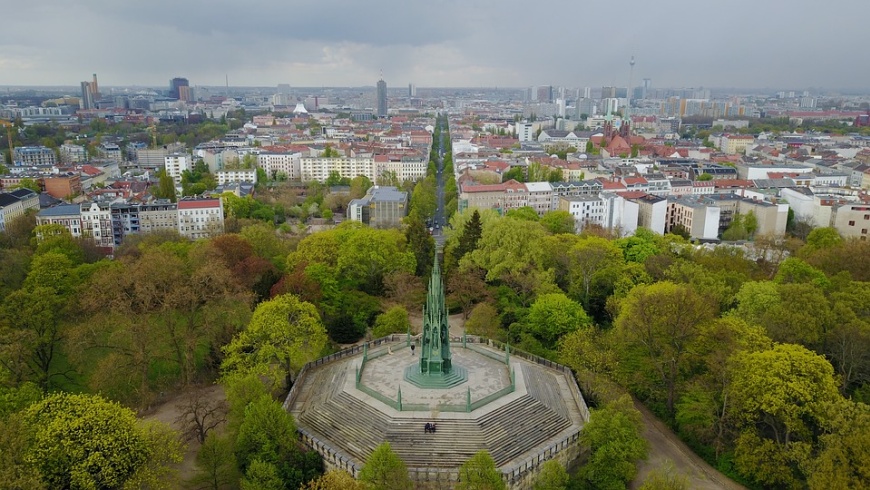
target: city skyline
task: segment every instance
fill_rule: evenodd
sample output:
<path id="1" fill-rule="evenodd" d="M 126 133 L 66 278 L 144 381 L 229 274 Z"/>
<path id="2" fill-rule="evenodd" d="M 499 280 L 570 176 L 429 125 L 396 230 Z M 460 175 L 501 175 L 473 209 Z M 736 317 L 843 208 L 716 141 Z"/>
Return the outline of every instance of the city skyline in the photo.
<path id="1" fill-rule="evenodd" d="M 193 85 L 224 86 L 226 76 L 232 86 L 274 86 L 282 82 L 295 86 L 371 86 L 382 76 L 395 87 L 411 82 L 421 87 L 521 86 L 540 85 L 587 86 L 628 85 L 630 56 L 636 56 L 635 81 L 650 77 L 656 86 L 757 87 L 864 89 L 870 68 L 846 49 L 832 49 L 832 32 L 836 32 L 836 46 L 860 46 L 863 41 L 861 20 L 870 12 L 870 5 L 856 0 L 845 0 L 835 9 L 810 9 L 793 3 L 787 8 L 740 0 L 713 9 L 683 0 L 655 4 L 631 0 L 619 3 L 620 16 L 572 2 L 556 2 L 543 8 L 520 2 L 499 2 L 409 4 L 389 0 L 373 3 L 325 1 L 290 5 L 284 2 L 258 1 L 241 8 L 227 1 L 170 3 L 160 0 L 143 4 L 86 0 L 71 11 L 51 2 L 5 8 L 7 27 L 0 34 L 0 85 L 74 86 L 96 72 L 105 86 L 165 86 L 165 80 L 182 73 Z"/>

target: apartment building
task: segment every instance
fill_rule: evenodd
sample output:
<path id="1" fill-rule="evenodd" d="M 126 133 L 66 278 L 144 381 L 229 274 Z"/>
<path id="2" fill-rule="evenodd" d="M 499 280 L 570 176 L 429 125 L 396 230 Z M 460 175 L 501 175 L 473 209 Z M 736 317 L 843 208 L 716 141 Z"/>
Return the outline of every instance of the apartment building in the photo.
<path id="1" fill-rule="evenodd" d="M 529 197 L 526 185 L 512 179 L 500 184 L 476 185 L 463 184 L 460 189 L 459 204 L 459 210 L 474 207 L 481 209 L 496 209 L 503 213 L 511 209 L 516 209 L 529 205 Z"/>
<path id="2" fill-rule="evenodd" d="M 867 230 L 870 230 L 870 203 L 844 203 L 832 207 L 831 225 L 845 238 L 857 238 L 861 240 L 867 240 L 870 235 Z"/>
<path id="3" fill-rule="evenodd" d="M 337 172 L 341 177 L 351 179 L 359 175 L 365 176 L 374 182 L 376 180 L 375 167 L 375 162 L 373 157 L 355 157 L 342 156 L 338 157 L 302 157 L 300 161 L 300 178 L 304 181 L 317 181 L 322 182 L 326 181 L 332 172 Z"/>
<path id="4" fill-rule="evenodd" d="M 727 154 L 732 154 L 745 153 L 747 148 L 755 145 L 755 138 L 751 135 L 730 134 L 726 134 L 719 137 L 721 151 Z"/>
<path id="5" fill-rule="evenodd" d="M 58 174 L 43 178 L 44 188 L 45 192 L 57 199 L 65 199 L 81 193 L 83 189 L 80 174 L 76 173 L 69 173 L 65 174 Z"/>
<path id="6" fill-rule="evenodd" d="M 277 178 L 280 174 L 291 180 L 297 180 L 301 178 L 301 164 L 302 152 L 282 152 L 268 149 L 257 155 L 257 164 L 259 168 L 263 169 L 270 178 Z"/>
<path id="7" fill-rule="evenodd" d="M 87 152 L 84 146 L 72 144 L 64 144 L 59 147 L 60 159 L 61 163 L 77 163 L 87 161 Z"/>
<path id="8" fill-rule="evenodd" d="M 720 208 L 702 198 L 689 196 L 673 197 L 668 199 L 668 204 L 665 225 L 665 233 L 671 232 L 677 225 L 681 225 L 689 232 L 691 239 L 712 240 L 717 240 L 719 234 Z"/>
<path id="9" fill-rule="evenodd" d="M 178 230 L 181 235 L 192 239 L 207 238 L 223 232 L 224 220 L 222 198 L 206 198 L 204 199 L 183 199 L 177 203 Z"/>
<path id="10" fill-rule="evenodd" d="M 174 153 L 164 157 L 164 169 L 167 175 L 172 177 L 177 187 L 181 185 L 183 171 L 192 171 L 193 163 L 191 154 L 181 153 Z"/>
<path id="11" fill-rule="evenodd" d="M 217 183 L 222 186 L 231 183 L 247 182 L 257 184 L 257 169 L 236 169 L 228 170 L 220 170 L 216 173 Z"/>
<path id="12" fill-rule="evenodd" d="M 4 232 L 7 224 L 22 216 L 29 210 L 39 210 L 39 201 L 38 194 L 29 189 L 18 189 L 13 191 L 0 193 L 0 232 Z"/>
<path id="13" fill-rule="evenodd" d="M 56 155 L 53 149 L 43 146 L 23 146 L 14 148 L 13 153 L 13 161 L 16 166 L 48 166 L 55 165 L 57 161 Z"/>
<path id="14" fill-rule="evenodd" d="M 114 248 L 114 243 L 111 208 L 109 204 L 93 203 L 81 204 L 80 211 L 81 227 L 83 236 L 92 238 L 94 242 L 98 247 L 105 248 Z"/>

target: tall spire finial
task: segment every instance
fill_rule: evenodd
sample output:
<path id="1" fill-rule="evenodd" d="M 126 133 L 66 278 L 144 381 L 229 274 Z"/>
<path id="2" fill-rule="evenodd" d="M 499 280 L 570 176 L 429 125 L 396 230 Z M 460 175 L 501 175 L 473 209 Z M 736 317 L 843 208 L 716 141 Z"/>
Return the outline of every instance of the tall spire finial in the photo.
<path id="1" fill-rule="evenodd" d="M 444 290 L 437 253 L 436 252 L 428 290 L 426 303 L 424 311 L 422 341 L 420 361 L 420 372 L 426 374 L 446 374 L 451 372 L 452 368 L 449 340 L 449 325 Z"/>

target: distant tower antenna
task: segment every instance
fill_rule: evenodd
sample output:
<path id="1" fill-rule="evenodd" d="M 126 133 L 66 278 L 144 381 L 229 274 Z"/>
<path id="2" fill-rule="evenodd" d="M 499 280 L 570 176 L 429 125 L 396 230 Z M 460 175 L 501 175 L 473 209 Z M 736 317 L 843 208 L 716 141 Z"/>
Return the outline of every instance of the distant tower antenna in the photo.
<path id="1" fill-rule="evenodd" d="M 629 84 L 627 92 L 626 117 L 626 123 L 629 124 L 628 129 L 628 133 L 629 137 L 631 129 L 630 127 L 631 121 L 630 117 L 631 111 L 631 98 L 632 94 L 633 72 L 634 67 L 635 63 L 635 59 L 633 54 L 630 59 L 630 71 Z"/>

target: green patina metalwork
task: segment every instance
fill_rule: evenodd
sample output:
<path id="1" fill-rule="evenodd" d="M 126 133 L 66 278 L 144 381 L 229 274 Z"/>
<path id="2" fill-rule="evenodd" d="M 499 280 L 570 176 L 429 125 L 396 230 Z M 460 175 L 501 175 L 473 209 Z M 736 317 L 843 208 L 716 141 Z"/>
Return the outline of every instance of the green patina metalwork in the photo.
<path id="1" fill-rule="evenodd" d="M 466 370 L 460 366 L 453 366 L 450 348 L 449 325 L 443 284 L 441 276 L 439 262 L 436 254 L 433 270 L 430 278 L 426 304 L 423 311 L 423 331 L 421 336 L 420 361 L 415 365 L 408 366 L 405 370 L 404 376 L 407 381 L 419 387 L 428 388 L 450 388 L 466 382 L 468 375 Z"/>

